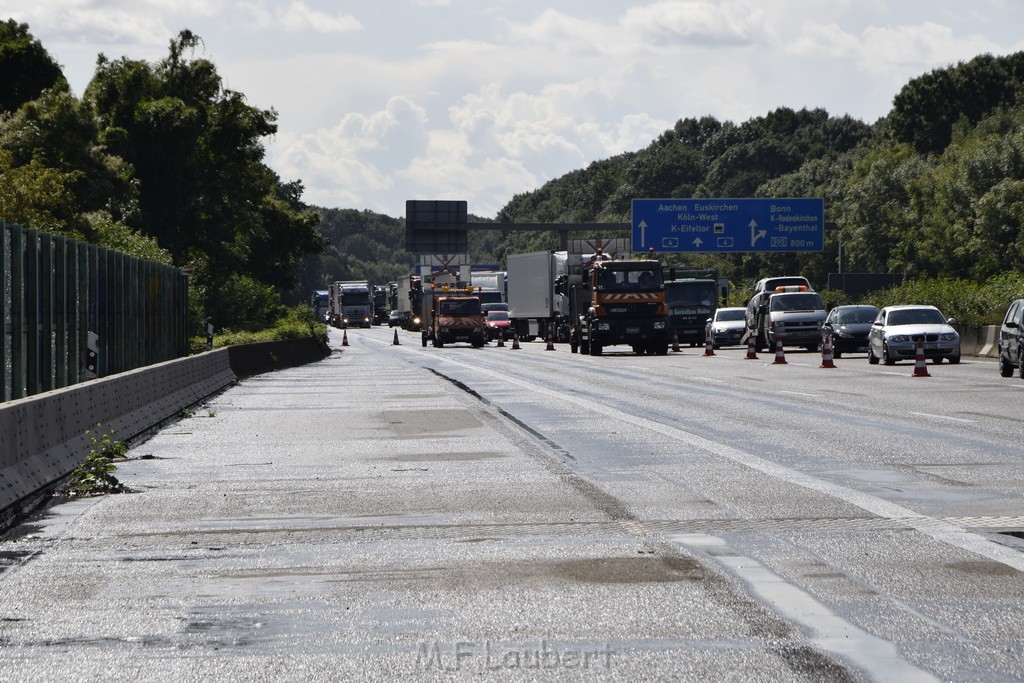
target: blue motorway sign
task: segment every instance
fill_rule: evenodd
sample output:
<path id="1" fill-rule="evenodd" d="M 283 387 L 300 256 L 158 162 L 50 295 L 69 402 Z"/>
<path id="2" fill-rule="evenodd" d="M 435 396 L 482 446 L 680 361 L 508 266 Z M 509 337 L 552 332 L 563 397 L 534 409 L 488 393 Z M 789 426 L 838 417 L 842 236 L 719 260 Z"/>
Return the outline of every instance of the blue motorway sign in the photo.
<path id="1" fill-rule="evenodd" d="M 820 198 L 740 199 L 698 199 L 632 199 L 632 252 L 647 252 L 651 247 L 657 252 L 700 252 L 723 253 L 756 252 L 815 252 L 823 250 L 824 232 L 824 200 Z"/>

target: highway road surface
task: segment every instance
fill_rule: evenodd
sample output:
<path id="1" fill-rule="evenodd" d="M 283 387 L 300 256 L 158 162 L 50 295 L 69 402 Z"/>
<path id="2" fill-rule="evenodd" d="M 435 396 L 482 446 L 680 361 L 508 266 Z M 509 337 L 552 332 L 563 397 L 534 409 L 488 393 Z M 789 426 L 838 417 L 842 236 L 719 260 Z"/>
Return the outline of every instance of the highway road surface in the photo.
<path id="1" fill-rule="evenodd" d="M 820 368 L 821 354 L 791 351 L 780 365 L 770 353 L 749 361 L 740 348 L 639 357 L 613 346 L 601 357 L 575 355 L 561 345 L 422 347 L 417 334 L 378 328 L 331 332 L 334 353 L 320 363 L 254 377 L 230 388 L 133 447 L 116 473 L 131 493 L 54 503 L 0 541 L 0 679 L 9 680 L 133 679 L 164 680 L 586 679 L 591 680 L 1008 680 L 1024 678 L 1024 455 L 1021 445 L 1024 381 L 1000 377 L 994 361 L 967 358 L 958 366 L 928 364 L 929 377 L 912 377 L 913 363 L 871 366 L 863 355 L 844 355 L 833 370 Z"/>

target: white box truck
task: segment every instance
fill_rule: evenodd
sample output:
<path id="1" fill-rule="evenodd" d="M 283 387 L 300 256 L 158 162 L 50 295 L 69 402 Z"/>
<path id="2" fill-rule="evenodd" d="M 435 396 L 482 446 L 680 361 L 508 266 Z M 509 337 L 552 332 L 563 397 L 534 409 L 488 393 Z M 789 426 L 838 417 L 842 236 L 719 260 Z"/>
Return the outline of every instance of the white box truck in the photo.
<path id="1" fill-rule="evenodd" d="M 524 341 L 531 341 L 539 337 L 546 340 L 550 334 L 554 341 L 568 341 L 568 302 L 565 296 L 556 292 L 556 284 L 567 276 L 568 254 L 564 251 L 551 252 L 544 251 L 509 255 L 506 263 L 509 315 L 515 334 Z"/>

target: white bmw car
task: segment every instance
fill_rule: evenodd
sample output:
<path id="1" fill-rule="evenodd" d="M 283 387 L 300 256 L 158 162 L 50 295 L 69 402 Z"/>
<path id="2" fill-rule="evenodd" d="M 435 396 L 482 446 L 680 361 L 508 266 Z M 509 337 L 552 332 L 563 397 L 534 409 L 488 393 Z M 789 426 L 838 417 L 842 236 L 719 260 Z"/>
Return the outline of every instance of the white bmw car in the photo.
<path id="1" fill-rule="evenodd" d="M 921 342 L 923 354 L 934 363 L 941 363 L 944 358 L 952 364 L 959 363 L 961 356 L 960 339 L 957 331 L 951 326 L 956 324 L 955 318 L 947 319 L 935 306 L 915 305 L 882 307 L 869 331 L 868 361 L 876 365 L 880 360 L 889 366 L 899 360 L 915 360 L 917 352 L 918 342 Z"/>

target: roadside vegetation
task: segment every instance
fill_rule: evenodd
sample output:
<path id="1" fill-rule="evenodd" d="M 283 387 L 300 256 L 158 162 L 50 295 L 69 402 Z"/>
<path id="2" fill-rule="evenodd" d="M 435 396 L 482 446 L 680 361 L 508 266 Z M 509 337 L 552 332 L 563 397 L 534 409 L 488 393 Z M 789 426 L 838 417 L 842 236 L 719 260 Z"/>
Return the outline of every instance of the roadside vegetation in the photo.
<path id="1" fill-rule="evenodd" d="M 114 439 L 115 430 L 103 431 L 98 423 L 93 430 L 88 430 L 85 434 L 93 434 L 90 438 L 91 450 L 84 456 L 82 464 L 71 472 L 63 492 L 70 497 L 93 496 L 124 492 L 128 489 L 113 475 L 117 468 L 115 461 L 125 460 L 128 449 L 126 444 Z"/>
<path id="2" fill-rule="evenodd" d="M 169 44 L 167 56 L 156 62 L 99 56 L 94 77 L 80 99 L 71 93 L 59 66 L 24 25 L 11 21 L 0 23 L 0 219 L 81 239 L 192 270 L 192 336 L 204 340 L 207 321 L 216 326 L 215 340 L 243 339 L 269 329 L 287 335 L 305 325 L 281 309 L 309 301 L 310 293 L 335 280 L 391 281 L 411 270 L 416 258 L 404 248 L 404 220 L 369 211 L 309 206 L 303 202 L 301 180 L 284 181 L 265 165 L 262 139 L 277 132 L 276 112 L 250 105 L 243 94 L 225 87 L 212 62 L 200 56 L 201 38 L 184 29 Z M 682 118 L 644 148 L 597 161 L 511 198 L 495 218 L 500 222 L 629 222 L 631 198 L 824 197 L 826 210 L 825 244 L 819 253 L 663 256 L 668 265 L 713 266 L 731 281 L 734 301 L 744 301 L 756 279 L 769 275 L 802 274 L 824 290 L 829 272 L 901 274 L 907 281 L 902 287 L 865 297 L 869 303 L 932 303 L 967 325 L 996 323 L 1010 300 L 1021 295 L 1024 236 L 1024 52 L 1003 56 L 984 55 L 913 78 L 896 94 L 889 114 L 871 123 L 817 109 L 780 108 L 739 123 L 706 116 Z M 503 267 L 507 254 L 558 248 L 556 234 L 473 231 L 469 240 L 474 262 Z M 829 301 L 843 302 L 840 292 L 826 292 Z M 574 237 L 612 237 L 584 232 Z"/>

